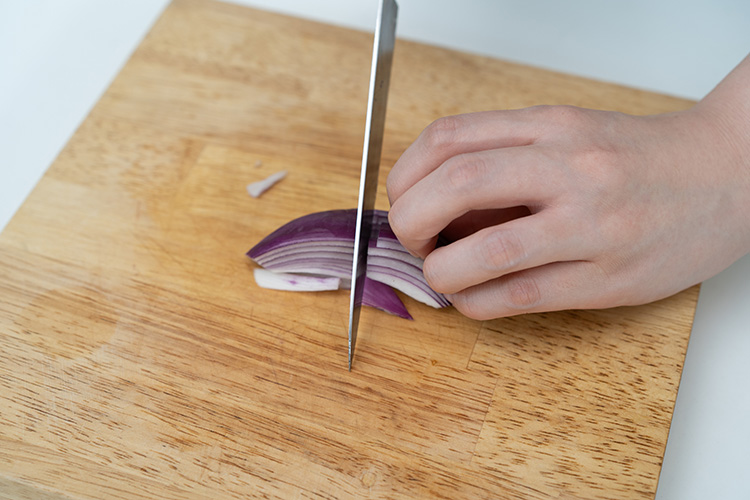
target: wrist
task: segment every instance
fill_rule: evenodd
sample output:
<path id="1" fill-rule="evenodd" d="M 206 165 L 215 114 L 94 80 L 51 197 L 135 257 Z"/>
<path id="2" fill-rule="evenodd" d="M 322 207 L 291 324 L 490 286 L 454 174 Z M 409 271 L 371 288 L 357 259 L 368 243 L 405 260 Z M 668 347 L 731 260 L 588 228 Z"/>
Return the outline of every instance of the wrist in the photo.
<path id="1" fill-rule="evenodd" d="M 750 192 L 750 93 L 744 89 L 731 89 L 733 93 L 719 87 L 686 113 L 689 120 L 696 124 L 703 139 L 696 144 L 706 152 L 707 163 L 705 167 L 713 180 L 717 181 L 717 185 L 707 184 L 707 189 L 717 188 L 717 196 L 722 197 L 726 218 L 734 222 L 728 229 L 737 232 L 734 236 L 738 238 L 740 256 L 750 251 Z"/>

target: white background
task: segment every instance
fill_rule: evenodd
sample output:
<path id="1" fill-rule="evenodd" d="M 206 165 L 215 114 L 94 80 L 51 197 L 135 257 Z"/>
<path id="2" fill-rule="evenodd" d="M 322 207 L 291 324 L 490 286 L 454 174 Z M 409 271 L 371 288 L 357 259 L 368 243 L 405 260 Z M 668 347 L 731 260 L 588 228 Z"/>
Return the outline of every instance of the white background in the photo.
<path id="1" fill-rule="evenodd" d="M 400 0 L 398 36 L 698 100 L 750 51 L 750 3 L 746 0 L 700 1 L 510 0 Z M 163 0 L 0 0 L 0 229 L 4 226 L 108 85 L 166 4 Z M 750 255 L 723 273 L 703 284 L 658 491 L 657 499 L 750 498 L 750 346 Z M 376 0 L 249 0 L 238 2 L 341 25 L 373 30 Z"/>

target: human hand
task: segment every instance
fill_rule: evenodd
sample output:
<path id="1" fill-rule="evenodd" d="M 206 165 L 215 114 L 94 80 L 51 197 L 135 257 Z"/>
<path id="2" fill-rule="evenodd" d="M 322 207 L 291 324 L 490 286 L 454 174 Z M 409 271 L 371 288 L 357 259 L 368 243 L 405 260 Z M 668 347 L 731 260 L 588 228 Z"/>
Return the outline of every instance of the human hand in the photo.
<path id="1" fill-rule="evenodd" d="M 388 177 L 391 227 L 407 250 L 424 258 L 424 275 L 435 291 L 447 294 L 459 311 L 472 318 L 485 319 L 528 312 L 641 304 L 666 297 L 716 274 L 750 250 L 750 138 L 746 124 L 739 134 L 723 99 L 708 99 L 694 108 L 680 113 L 642 117 L 562 106 L 476 113 L 441 119 L 430 125 L 399 159 Z M 435 249 L 439 233 L 452 243 Z"/>

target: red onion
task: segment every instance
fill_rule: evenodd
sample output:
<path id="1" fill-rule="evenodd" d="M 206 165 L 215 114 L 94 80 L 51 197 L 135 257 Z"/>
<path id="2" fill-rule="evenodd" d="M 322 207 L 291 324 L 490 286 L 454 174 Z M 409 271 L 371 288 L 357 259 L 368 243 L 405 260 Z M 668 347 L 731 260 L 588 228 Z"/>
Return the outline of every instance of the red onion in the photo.
<path id="1" fill-rule="evenodd" d="M 252 248 L 247 255 L 266 270 L 282 274 L 283 290 L 309 290 L 317 287 L 332 287 L 334 282 L 325 280 L 338 279 L 340 288 L 348 288 L 350 284 L 355 229 L 356 209 L 327 211 L 310 214 L 291 221 L 277 229 Z M 409 254 L 400 243 L 388 225 L 387 212 L 378 210 L 373 213 L 374 223 L 368 258 L 363 303 L 402 317 L 411 318 L 392 287 L 417 300 L 436 308 L 450 306 L 449 301 L 442 295 L 431 289 L 425 280 L 422 270 L 422 260 Z M 294 275 L 303 275 L 313 280 L 295 280 Z M 260 287 L 266 282 L 258 282 Z"/>

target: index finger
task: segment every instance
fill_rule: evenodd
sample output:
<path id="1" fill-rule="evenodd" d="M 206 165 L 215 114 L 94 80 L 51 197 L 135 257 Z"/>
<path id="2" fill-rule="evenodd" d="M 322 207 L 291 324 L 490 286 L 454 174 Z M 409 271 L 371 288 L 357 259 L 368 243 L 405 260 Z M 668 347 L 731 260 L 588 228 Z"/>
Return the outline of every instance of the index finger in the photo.
<path id="1" fill-rule="evenodd" d="M 394 202 L 389 213 L 389 221 L 391 228 L 403 246 L 412 253 L 424 258 L 431 252 L 440 232 L 452 222 L 470 212 L 479 210 L 506 209 L 522 206 L 531 207 L 543 207 L 555 198 L 559 182 L 550 175 L 556 165 L 547 159 L 549 154 L 544 147 L 537 145 L 476 152 L 459 155 L 451 158 L 419 181 Z"/>
<path id="2" fill-rule="evenodd" d="M 460 154 L 507 147 L 529 145 L 535 141 L 536 136 L 528 118 L 528 108 L 516 110 L 487 111 L 444 117 L 435 121 L 426 128 L 409 148 L 405 150 L 390 172 L 387 179 L 387 191 L 391 205 L 416 183 L 449 159 Z"/>

